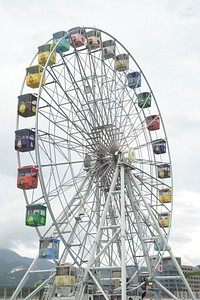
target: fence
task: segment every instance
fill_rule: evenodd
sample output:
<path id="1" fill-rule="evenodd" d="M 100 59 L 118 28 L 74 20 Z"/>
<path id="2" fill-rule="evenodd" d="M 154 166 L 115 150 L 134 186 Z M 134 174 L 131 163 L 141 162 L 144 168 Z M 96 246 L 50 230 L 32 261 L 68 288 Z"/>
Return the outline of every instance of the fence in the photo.
<path id="1" fill-rule="evenodd" d="M 8 286 L 0 285 L 0 299 L 1 300 L 1 299 L 6 300 L 10 299 L 12 295 L 15 290 L 16 287 L 12 286 Z M 31 287 L 24 287 L 20 293 L 18 297 L 18 299 L 23 299 L 29 295 L 34 289 L 33 287 L 29 288 Z"/>

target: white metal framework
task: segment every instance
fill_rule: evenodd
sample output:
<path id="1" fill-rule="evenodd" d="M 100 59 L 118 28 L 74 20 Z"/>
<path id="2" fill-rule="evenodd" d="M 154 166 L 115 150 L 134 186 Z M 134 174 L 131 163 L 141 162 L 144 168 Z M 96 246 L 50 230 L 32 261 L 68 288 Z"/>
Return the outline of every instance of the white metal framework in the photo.
<path id="1" fill-rule="evenodd" d="M 115 38 L 102 30 L 94 28 L 83 28 L 87 44 L 77 48 L 72 44 L 69 51 L 57 53 L 57 62 L 49 67 L 48 63 L 53 52 L 58 46 L 57 42 L 45 64 L 39 88 L 32 91 L 37 93 L 37 107 L 36 116 L 32 118 L 23 118 L 17 115 L 17 129 L 31 127 L 35 128 L 36 138 L 36 150 L 28 153 L 17 152 L 19 166 L 34 165 L 38 167 L 40 184 L 37 189 L 24 191 L 26 203 L 44 203 L 48 210 L 47 223 L 45 227 L 36 227 L 39 237 L 56 237 L 60 239 L 60 258 L 58 264 L 68 262 L 76 266 L 79 276 L 74 294 L 62 299 L 95 299 L 95 294 L 100 294 L 105 299 L 114 299 L 112 295 L 117 294 L 124 300 L 138 288 L 144 271 L 148 273 L 148 279 L 152 284 L 152 292 L 155 299 L 160 299 L 160 292 L 166 292 L 169 298 L 179 299 L 179 294 L 169 289 L 169 279 L 185 285 L 191 299 L 195 298 L 168 244 L 172 212 L 172 194 L 169 202 L 160 201 L 160 191 L 172 192 L 172 167 L 167 137 L 161 113 L 157 102 L 150 86 L 143 72 L 130 52 Z M 172 259 L 176 272 L 174 276 L 163 274 L 163 256 L 168 256 Z M 88 41 L 87 32 L 98 31 L 100 45 L 93 47 Z M 128 74 L 138 72 L 141 82 L 130 88 L 128 84 Z M 146 92 L 151 98 L 151 105 L 147 107 L 138 105 L 141 94 Z M 159 117 L 159 128 L 149 130 L 147 122 L 149 116 Z M 11 299 L 15 299 L 30 273 L 33 272 L 36 258 Z M 153 152 L 153 144 L 160 141 L 165 141 L 166 152 L 160 153 Z M 84 298 L 85 286 L 89 282 L 93 282 L 94 294 Z M 163 215 L 168 218 L 168 224 L 163 226 L 159 218 Z M 30 93 L 30 88 L 23 84 L 21 94 Z M 167 176 L 159 173 L 160 168 L 168 166 Z M 54 297 L 53 288 L 46 298 L 50 299 Z M 34 65 L 37 58 L 36 55 L 30 65 Z M 46 83 L 42 86 L 42 80 L 46 76 Z M 34 293 L 27 298 L 33 298 Z M 119 62 L 121 58 L 122 67 Z M 110 56 L 105 56 L 109 52 Z"/>

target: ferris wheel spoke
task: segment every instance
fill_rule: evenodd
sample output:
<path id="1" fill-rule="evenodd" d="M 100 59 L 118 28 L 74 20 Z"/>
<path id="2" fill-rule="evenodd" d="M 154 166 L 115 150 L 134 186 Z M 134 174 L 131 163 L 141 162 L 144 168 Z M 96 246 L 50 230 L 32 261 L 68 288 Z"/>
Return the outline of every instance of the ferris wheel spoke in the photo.
<path id="1" fill-rule="evenodd" d="M 69 67 L 65 61 L 64 59 L 63 62 L 63 63 L 65 67 L 66 71 L 69 76 L 69 79 L 71 83 L 72 81 L 72 86 L 69 92 L 62 89 L 62 87 L 61 83 L 58 82 L 58 78 L 55 72 L 53 72 L 56 82 L 59 83 L 59 87 L 65 95 L 65 96 L 68 101 L 70 105 L 77 114 L 80 115 L 80 124 L 82 120 L 83 120 L 89 124 L 89 127 L 91 127 L 91 125 L 88 118 L 86 118 L 85 111 L 80 108 L 82 107 L 79 108 L 78 104 L 77 99 L 79 99 L 79 94 L 83 100 L 84 98 L 84 100 L 87 105 L 87 102 L 85 96 L 84 91 L 82 91 L 77 83 L 77 82 Z M 89 110 L 87 111 L 91 113 L 88 115 L 92 116 L 92 112 L 89 105 L 88 106 Z M 74 92 L 74 95 L 72 95 L 72 92 Z"/>
<path id="2" fill-rule="evenodd" d="M 97 97 L 96 94 L 95 88 L 97 82 L 98 88 L 99 86 L 98 81 L 98 77 L 102 75 L 97 75 L 95 71 L 94 64 L 92 57 L 89 56 L 89 60 L 87 64 L 85 63 L 83 66 L 82 61 L 82 60 L 78 54 L 77 52 L 76 58 L 77 56 L 77 61 L 80 69 L 80 73 L 82 78 L 82 82 L 84 89 L 81 96 L 87 106 L 89 112 L 89 116 L 93 119 L 93 127 L 95 123 L 97 127 L 98 126 L 103 123 L 102 118 L 103 116 L 102 112 L 99 112 L 99 104 L 98 106 L 99 100 L 103 98 L 101 97 Z M 86 74 L 87 69 L 91 70 L 90 71 L 90 75 Z M 74 85 L 75 84 L 77 84 L 75 78 L 73 78 Z M 88 116 L 85 115 L 86 119 Z M 100 89 L 97 90 L 100 91 Z M 88 88 L 88 93 L 87 91 Z M 89 96 L 91 95 L 92 97 Z"/>
<path id="3" fill-rule="evenodd" d="M 46 138 L 47 143 L 52 140 L 52 146 L 55 145 L 55 138 L 56 140 L 56 144 L 60 145 L 58 146 L 61 147 L 65 147 L 71 149 L 77 149 L 77 145 L 78 146 L 82 147 L 83 144 L 80 143 L 79 135 L 84 132 L 83 131 L 82 128 L 76 126 L 76 124 L 75 124 L 77 132 L 75 135 L 73 130 L 73 134 L 70 133 L 70 129 L 69 131 L 68 128 L 69 127 L 63 126 L 61 122 L 57 123 L 56 122 L 52 120 L 51 122 L 54 127 L 56 123 L 57 131 L 59 131 L 64 134 L 62 136 L 54 133 L 52 131 L 51 136 L 51 140 L 49 136 L 51 134 L 48 132 L 41 131 L 41 140 L 45 141 L 45 136 Z M 89 149 L 94 147 L 93 141 L 90 140 L 91 135 L 87 132 L 85 136 L 85 140 L 87 143 L 85 142 L 85 148 L 89 148 Z M 42 116 L 43 116 L 48 119 L 48 117 L 41 112 L 40 112 Z M 84 140 L 83 134 L 81 140 Z M 71 146 L 67 147 L 68 143 Z M 66 129 L 67 131 L 67 136 L 66 133 Z M 66 135 L 66 139 L 65 137 Z"/>
<path id="4" fill-rule="evenodd" d="M 79 62 L 82 78 L 85 80 L 86 86 L 84 85 L 85 91 L 88 87 L 90 89 L 90 93 L 86 93 L 87 99 L 86 104 L 89 108 L 90 109 L 90 113 L 94 118 L 98 117 L 98 119 L 94 119 L 95 123 L 93 124 L 96 124 L 95 127 L 98 127 L 103 124 L 107 125 L 108 123 L 107 113 L 105 109 L 103 104 L 105 100 L 104 99 L 103 95 L 101 93 L 101 88 L 102 86 L 100 82 L 99 84 L 99 78 L 101 79 L 102 78 L 102 74 L 97 74 L 95 69 L 94 66 L 94 61 L 92 57 L 93 56 L 89 57 L 89 61 L 90 65 L 89 68 L 91 73 L 88 77 L 85 72 L 85 68 L 82 64 L 80 57 L 78 55 L 78 64 Z M 98 95 L 95 89 L 96 85 L 98 88 Z M 103 119 L 103 116 L 107 117 L 106 118 L 106 123 Z M 90 85 L 89 79 L 91 79 L 91 83 Z M 89 95 L 93 96 L 91 97 L 93 98 L 89 98 Z M 93 111 L 91 110 L 91 106 L 93 107 Z"/>
<path id="5" fill-rule="evenodd" d="M 89 102 L 87 95 L 86 93 L 86 98 L 84 92 L 79 87 L 75 78 L 72 73 L 67 64 L 66 63 L 66 68 L 67 70 L 71 80 L 74 86 L 74 90 L 76 94 L 76 97 L 79 98 L 78 92 L 76 91 L 79 91 L 81 95 L 81 97 L 84 101 L 84 102 L 87 106 L 88 110 L 84 110 L 80 109 L 80 116 L 82 113 L 82 116 L 83 120 L 88 119 L 88 115 L 85 114 L 85 112 L 89 113 L 89 116 L 91 120 L 91 127 L 94 122 L 98 124 L 98 119 L 95 117 L 98 115 L 94 114 L 94 113 L 91 108 Z"/>
<path id="6" fill-rule="evenodd" d="M 66 120 L 76 129 L 81 130 L 86 133 L 87 133 L 86 128 L 87 128 L 86 125 L 90 127 L 91 127 L 91 125 L 88 121 L 88 120 L 83 117 L 86 117 L 82 114 L 81 109 L 79 109 L 73 100 L 73 98 L 69 97 L 71 96 L 64 91 L 63 90 L 64 96 L 65 101 L 66 99 L 67 104 L 69 107 L 67 111 L 65 113 L 64 107 L 61 105 L 57 106 L 57 102 L 56 104 L 53 99 L 54 107 L 51 103 L 51 110 L 52 108 L 54 112 L 55 110 L 55 117 L 58 118 L 58 116 L 61 120 L 66 121 Z M 70 113 L 70 118 L 68 115 L 69 111 Z M 81 124 L 82 126 L 82 127 L 80 126 Z M 59 119 L 58 122 L 60 121 Z M 84 119 L 84 124 L 83 122 Z M 76 111 L 76 115 L 75 113 Z"/>

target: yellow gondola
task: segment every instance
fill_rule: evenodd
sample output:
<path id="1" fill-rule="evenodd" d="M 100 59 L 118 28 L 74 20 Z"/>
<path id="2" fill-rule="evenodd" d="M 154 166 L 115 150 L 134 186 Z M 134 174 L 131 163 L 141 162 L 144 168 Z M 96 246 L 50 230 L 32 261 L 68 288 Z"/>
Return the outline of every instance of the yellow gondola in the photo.
<path id="1" fill-rule="evenodd" d="M 42 77 L 42 73 L 44 69 L 43 66 L 39 65 L 35 65 L 26 68 L 26 85 L 32 88 L 38 88 L 40 84 L 40 81 Z M 42 85 L 45 85 L 46 80 L 43 76 Z"/>
<path id="2" fill-rule="evenodd" d="M 54 47 L 54 45 L 52 44 L 45 44 L 38 47 L 38 63 L 41 65 L 45 65 Z M 53 51 L 53 52 L 49 60 L 48 65 L 50 66 L 56 63 L 56 51 Z"/>
<path id="3" fill-rule="evenodd" d="M 165 189 L 160 189 L 159 192 L 159 201 L 162 203 L 171 203 L 172 199 L 172 190 L 169 188 L 163 188 Z"/>
<path id="4" fill-rule="evenodd" d="M 170 225 L 170 213 L 168 212 L 162 212 L 164 213 L 160 213 L 159 216 L 159 223 L 160 227 L 169 227 Z"/>

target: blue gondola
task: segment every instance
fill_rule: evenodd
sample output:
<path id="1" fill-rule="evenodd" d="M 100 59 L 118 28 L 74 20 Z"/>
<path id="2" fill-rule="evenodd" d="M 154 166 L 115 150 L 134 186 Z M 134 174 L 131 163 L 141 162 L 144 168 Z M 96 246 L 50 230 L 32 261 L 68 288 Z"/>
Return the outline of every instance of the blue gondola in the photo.
<path id="1" fill-rule="evenodd" d="M 154 141 L 152 145 L 153 147 L 153 153 L 158 154 L 162 154 L 166 153 L 166 141 L 163 139 L 159 139 L 155 141 Z"/>
<path id="2" fill-rule="evenodd" d="M 59 41 L 59 43 L 56 49 L 56 52 L 65 52 L 69 50 L 70 48 L 70 38 L 69 33 L 68 35 L 66 31 L 60 31 L 53 34 L 53 45 L 56 45 Z"/>
<path id="3" fill-rule="evenodd" d="M 130 73 L 127 76 L 128 83 L 128 87 L 132 89 L 138 88 L 141 87 L 141 76 L 140 72 L 136 72 L 138 71 Z"/>
<path id="4" fill-rule="evenodd" d="M 51 238 L 46 238 L 40 239 L 39 252 L 39 259 L 58 259 L 59 257 L 59 245 L 60 241 L 58 239 L 50 237 Z"/>
<path id="5" fill-rule="evenodd" d="M 35 133 L 33 130 L 29 129 L 22 129 L 15 131 L 15 150 L 22 152 L 26 152 L 31 151 L 35 149 Z"/>

